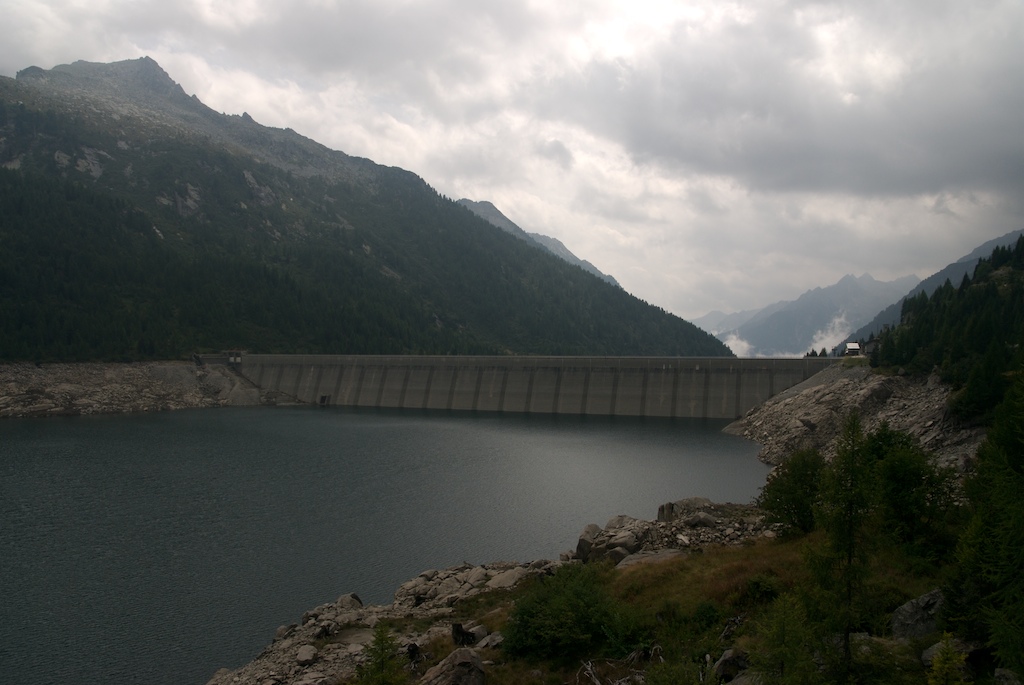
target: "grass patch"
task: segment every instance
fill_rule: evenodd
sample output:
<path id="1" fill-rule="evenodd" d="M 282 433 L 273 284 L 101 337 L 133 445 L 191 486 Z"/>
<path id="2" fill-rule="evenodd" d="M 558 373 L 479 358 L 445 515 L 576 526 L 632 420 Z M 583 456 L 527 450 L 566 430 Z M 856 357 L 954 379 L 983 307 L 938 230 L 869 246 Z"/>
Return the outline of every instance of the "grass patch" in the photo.
<path id="1" fill-rule="evenodd" d="M 643 564 L 630 567 L 614 575 L 610 587 L 613 596 L 648 611 L 657 612 L 668 602 L 684 613 L 693 613 L 701 603 L 710 602 L 729 608 L 742 608 L 743 601 L 752 599 L 752 585 L 763 585 L 769 582 L 774 585 L 776 594 L 808 579 L 804 566 L 803 551 L 811 537 L 794 540 L 779 541 L 761 540 L 751 546 L 709 547 L 704 553 L 656 564 Z"/>

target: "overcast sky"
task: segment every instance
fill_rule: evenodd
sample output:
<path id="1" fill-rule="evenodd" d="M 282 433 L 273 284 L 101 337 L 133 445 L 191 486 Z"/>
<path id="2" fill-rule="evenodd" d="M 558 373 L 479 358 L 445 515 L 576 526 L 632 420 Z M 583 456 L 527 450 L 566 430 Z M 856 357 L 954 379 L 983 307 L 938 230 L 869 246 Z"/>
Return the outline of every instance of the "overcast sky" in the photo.
<path id="1" fill-rule="evenodd" d="M 415 172 L 445 196 L 490 201 L 522 228 L 556 237 L 638 296 L 684 317 L 761 307 L 863 272 L 885 280 L 913 273 L 923 278 L 993 237 L 1024 227 L 1024 1 L 924 0 L 693 2 L 502 0 L 0 0 L 0 74 L 10 76 L 31 64 L 45 68 L 81 59 L 104 62 L 150 55 L 188 92 L 220 112 L 249 114 L 262 124 L 294 129 L 335 149 Z"/>

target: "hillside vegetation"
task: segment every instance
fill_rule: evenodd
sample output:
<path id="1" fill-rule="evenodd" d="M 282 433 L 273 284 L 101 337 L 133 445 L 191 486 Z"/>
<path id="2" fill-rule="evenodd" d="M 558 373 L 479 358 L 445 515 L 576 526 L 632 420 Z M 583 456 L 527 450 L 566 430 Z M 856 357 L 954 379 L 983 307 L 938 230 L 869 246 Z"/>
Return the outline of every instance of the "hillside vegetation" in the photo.
<path id="1" fill-rule="evenodd" d="M 150 59 L 106 65 L 77 63 L 49 71 L 26 69 L 17 80 L 0 78 L 0 163 L 7 168 L 0 179 L 0 237 L 4 246 L 0 261 L 0 360 L 123 360 L 177 358 L 198 351 L 241 348 L 256 352 L 728 356 L 726 347 L 698 328 L 498 229 L 438 193 L 414 174 L 331 151 L 291 131 L 265 128 L 248 118 L 218 114 L 187 95 Z"/>

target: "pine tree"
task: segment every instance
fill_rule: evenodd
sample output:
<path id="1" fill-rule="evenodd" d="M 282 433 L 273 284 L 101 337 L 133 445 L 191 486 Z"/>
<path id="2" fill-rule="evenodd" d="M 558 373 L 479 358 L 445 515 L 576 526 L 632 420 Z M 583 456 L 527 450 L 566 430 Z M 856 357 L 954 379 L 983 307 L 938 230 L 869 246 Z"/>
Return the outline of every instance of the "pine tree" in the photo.
<path id="1" fill-rule="evenodd" d="M 838 440 L 836 456 L 823 473 L 816 519 L 825 536 L 824 548 L 809 559 L 812 571 L 821 591 L 820 611 L 841 637 L 841 651 L 838 667 L 840 677 L 844 680 L 850 675 L 852 666 L 851 634 L 860 626 L 864 584 L 868 573 L 869 524 L 872 513 L 872 491 L 873 471 L 870 456 L 864 444 L 864 436 L 859 417 L 855 412 L 848 417 Z"/>
<path id="2" fill-rule="evenodd" d="M 963 667 L 966 656 L 958 651 L 953 642 L 951 633 L 945 633 L 939 649 L 935 655 L 928 676 L 928 685 L 965 685 L 966 681 L 963 672 Z"/>
<path id="3" fill-rule="evenodd" d="M 397 642 L 389 629 L 383 622 L 378 622 L 374 628 L 372 641 L 366 649 L 367 660 L 357 667 L 357 682 L 361 685 L 399 685 L 408 682 L 408 678 L 402 668 L 402 664 L 398 652 Z"/>

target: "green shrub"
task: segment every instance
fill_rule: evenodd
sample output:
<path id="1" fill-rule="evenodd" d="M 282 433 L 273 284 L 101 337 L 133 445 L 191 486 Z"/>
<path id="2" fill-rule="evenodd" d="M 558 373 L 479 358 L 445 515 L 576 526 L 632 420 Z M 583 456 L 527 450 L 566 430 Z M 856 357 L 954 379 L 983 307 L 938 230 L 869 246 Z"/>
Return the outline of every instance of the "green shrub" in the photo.
<path id="1" fill-rule="evenodd" d="M 583 655 L 592 654 L 603 641 L 605 627 L 609 625 L 611 614 L 611 601 L 600 581 L 598 568 L 592 565 L 573 564 L 561 567 L 554 575 L 542 579 L 524 596 L 518 600 L 510 615 L 504 634 L 503 649 L 512 656 L 571 660 Z"/>
<path id="2" fill-rule="evenodd" d="M 821 454 L 816 450 L 800 450 L 793 454 L 776 469 L 764 487 L 756 503 L 766 513 L 766 522 L 781 524 L 791 531 L 807 533 L 813 530 L 815 525 L 814 508 L 820 485 L 820 478 L 825 462 Z"/>
<path id="3" fill-rule="evenodd" d="M 693 623 L 699 632 L 704 632 L 717 625 L 722 621 L 722 614 L 718 607 L 714 603 L 707 601 L 701 601 L 694 610 L 693 619 Z"/>
<path id="4" fill-rule="evenodd" d="M 569 661 L 579 658 L 605 655 L 620 657 L 632 651 L 650 646 L 651 632 L 648 620 L 641 612 L 612 599 L 604 582 L 604 569 L 593 565 L 574 564 L 561 567 L 554 575 L 542 579 L 515 604 L 504 632 L 503 649 L 512 656 Z"/>
<path id="5" fill-rule="evenodd" d="M 757 627 L 761 642 L 761 649 L 754 654 L 754 665 L 761 675 L 763 685 L 809 685 L 820 682 L 821 677 L 813 657 L 817 647 L 814 627 L 810 623 L 801 602 L 791 595 L 783 595 L 775 600 Z"/>

